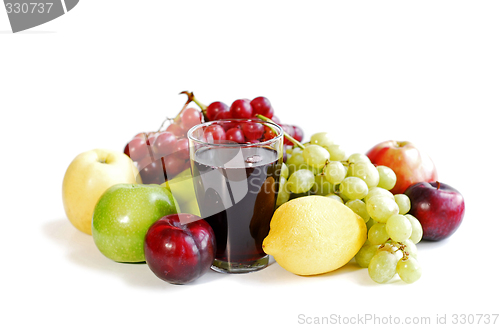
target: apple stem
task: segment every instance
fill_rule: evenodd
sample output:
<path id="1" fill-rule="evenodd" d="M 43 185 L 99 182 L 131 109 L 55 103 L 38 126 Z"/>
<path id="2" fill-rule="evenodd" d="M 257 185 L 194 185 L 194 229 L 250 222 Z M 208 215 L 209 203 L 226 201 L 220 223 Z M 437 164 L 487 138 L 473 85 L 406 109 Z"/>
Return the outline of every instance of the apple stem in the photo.
<path id="1" fill-rule="evenodd" d="M 301 149 L 305 149 L 305 146 L 287 133 L 283 130 L 284 137 L 286 138 Z M 262 115 L 259 114 L 255 115 L 255 116 L 264 121 L 271 123 L 277 124 L 270 119 Z"/>
<path id="2" fill-rule="evenodd" d="M 436 187 L 439 191 L 440 187 L 440 182 L 438 181 L 436 181 L 437 187 Z"/>

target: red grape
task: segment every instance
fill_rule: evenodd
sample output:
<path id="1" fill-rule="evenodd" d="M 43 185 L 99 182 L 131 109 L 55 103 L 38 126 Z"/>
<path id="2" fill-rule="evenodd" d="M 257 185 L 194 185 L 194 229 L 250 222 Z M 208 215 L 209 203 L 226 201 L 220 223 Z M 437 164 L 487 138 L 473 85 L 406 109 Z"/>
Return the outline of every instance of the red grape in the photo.
<path id="1" fill-rule="evenodd" d="M 263 97 L 256 97 L 258 98 L 254 98 L 251 102 L 251 105 L 253 109 L 253 114 L 260 114 L 268 118 L 272 118 L 274 113 L 274 111 L 269 100 L 267 98 Z"/>
<path id="2" fill-rule="evenodd" d="M 136 162 L 140 160 L 145 157 L 148 153 L 148 150 L 146 146 L 146 142 L 144 138 L 141 138 L 137 137 L 133 139 L 125 146 L 124 153 L 129 156 L 132 160 Z"/>
<path id="3" fill-rule="evenodd" d="M 207 108 L 206 111 L 207 118 L 211 121 L 218 119 L 216 117 L 219 113 L 224 112 L 229 112 L 229 106 L 221 102 L 212 102 Z"/>
<path id="4" fill-rule="evenodd" d="M 183 170 L 186 161 L 179 158 L 173 154 L 167 156 L 162 158 L 165 170 L 166 175 L 168 179 L 172 179 L 174 177 Z"/>
<path id="5" fill-rule="evenodd" d="M 293 137 L 299 142 L 303 140 L 304 133 L 302 129 L 301 128 L 297 126 L 293 126 L 294 130 L 294 132 Z"/>
<path id="6" fill-rule="evenodd" d="M 230 112 L 222 112 L 217 116 L 217 120 L 230 120 L 232 119 L 231 114 Z M 239 123 L 235 122 L 233 123 L 220 123 L 220 124 L 223 128 L 226 131 L 232 128 L 240 126 L 239 125 Z"/>
<path id="7" fill-rule="evenodd" d="M 284 124 L 280 124 L 284 132 L 285 132 L 291 136 L 295 135 L 294 134 L 294 128 L 292 126 Z M 284 144 L 287 145 L 295 145 L 285 137 L 284 138 Z"/>
<path id="8" fill-rule="evenodd" d="M 174 154 L 179 158 L 185 160 L 189 159 L 190 158 L 189 149 L 189 142 L 187 138 L 182 138 L 177 140 L 175 152 Z"/>
<path id="9" fill-rule="evenodd" d="M 188 130 L 192 127 L 201 123 L 202 119 L 202 115 L 201 112 L 194 108 L 186 108 L 181 115 L 181 118 L 182 126 L 186 132 Z"/>
<path id="10" fill-rule="evenodd" d="M 156 139 L 153 148 L 154 146 L 154 152 L 161 157 L 167 155 L 171 153 L 175 150 L 176 142 L 176 137 L 171 132 L 165 131 L 159 134 Z"/>
<path id="11" fill-rule="evenodd" d="M 260 139 L 262 136 L 264 132 L 264 127 L 265 126 L 260 123 L 243 123 L 241 125 L 244 136 L 248 139 Z"/>
<path id="12" fill-rule="evenodd" d="M 253 115 L 253 110 L 249 100 L 247 99 L 238 99 L 233 102 L 230 108 L 230 111 L 233 118 L 251 118 Z"/>
<path id="13" fill-rule="evenodd" d="M 223 127 L 219 125 L 214 124 L 209 126 L 205 128 L 204 132 L 204 136 L 207 141 L 208 142 L 212 143 L 216 143 L 217 141 L 226 140 L 226 132 L 225 132 Z"/>
<path id="14" fill-rule="evenodd" d="M 276 138 L 276 134 L 270 127 L 266 126 L 264 129 L 264 135 L 263 140 L 265 141 L 273 139 L 275 136 Z"/>
<path id="15" fill-rule="evenodd" d="M 137 166 L 139 171 L 140 171 L 151 163 L 154 159 L 148 155 L 149 156 L 147 156 L 143 158 L 139 161 L 138 160 Z"/>
<path id="16" fill-rule="evenodd" d="M 250 144 L 260 143 L 260 140 L 254 139 L 250 140 L 249 140 L 245 143 Z"/>
<path id="17" fill-rule="evenodd" d="M 185 131 L 182 126 L 179 125 L 175 123 L 171 123 L 167 128 L 166 131 L 170 132 L 175 135 L 174 136 L 178 137 L 182 137 L 185 136 Z"/>
<path id="18" fill-rule="evenodd" d="M 148 133 L 147 144 L 148 146 L 152 147 L 155 141 L 158 134 L 156 133 L 150 133 L 149 135 Z"/>
<path id="19" fill-rule="evenodd" d="M 222 120 L 231 119 L 232 117 L 232 115 L 230 111 L 228 110 L 226 111 L 222 111 L 216 114 L 214 120 Z"/>
<path id="20" fill-rule="evenodd" d="M 151 162 L 150 158 L 146 157 L 139 163 L 140 175 L 142 179 L 143 184 L 160 184 L 166 181 L 163 167 L 162 159 L 158 159 Z"/>
<path id="21" fill-rule="evenodd" d="M 226 140 L 231 141 L 238 143 L 245 143 L 245 138 L 243 133 L 242 130 L 236 127 L 229 129 L 226 133 Z"/>
<path id="22" fill-rule="evenodd" d="M 189 160 L 187 160 L 184 164 L 181 170 L 181 172 L 187 169 L 190 169 L 191 165 L 189 164 L 191 164 Z"/>
<path id="23" fill-rule="evenodd" d="M 271 119 L 274 123 L 279 124 L 281 123 L 281 121 L 277 116 L 273 115 L 273 117 Z"/>

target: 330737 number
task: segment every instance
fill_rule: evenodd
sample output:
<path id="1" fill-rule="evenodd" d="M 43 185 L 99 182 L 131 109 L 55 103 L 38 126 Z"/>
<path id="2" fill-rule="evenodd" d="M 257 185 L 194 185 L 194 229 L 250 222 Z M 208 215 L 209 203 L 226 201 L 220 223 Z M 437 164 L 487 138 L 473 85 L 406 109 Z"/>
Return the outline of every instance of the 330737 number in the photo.
<path id="1" fill-rule="evenodd" d="M 41 14 L 46 13 L 50 13 L 50 11 L 53 5 L 53 3 L 6 3 L 5 6 L 8 14 L 14 13 L 17 14 L 21 13 L 25 14 L 30 13 L 37 13 Z"/>

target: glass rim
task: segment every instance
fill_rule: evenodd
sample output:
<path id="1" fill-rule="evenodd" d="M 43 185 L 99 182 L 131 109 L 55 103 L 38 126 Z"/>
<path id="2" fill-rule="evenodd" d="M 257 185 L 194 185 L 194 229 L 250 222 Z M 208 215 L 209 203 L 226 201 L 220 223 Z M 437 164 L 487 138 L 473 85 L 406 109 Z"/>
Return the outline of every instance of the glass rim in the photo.
<path id="1" fill-rule="evenodd" d="M 188 139 L 201 144 L 206 145 L 220 147 L 242 147 L 265 146 L 271 144 L 275 142 L 280 138 L 284 138 L 284 132 L 283 128 L 274 122 L 268 122 L 257 118 L 253 118 L 245 119 L 237 118 L 239 119 L 225 119 L 206 122 L 199 124 L 194 126 L 188 130 L 187 135 Z M 278 129 L 278 134 L 271 139 L 264 141 L 256 143 L 247 143 L 243 144 L 237 143 L 213 143 L 201 140 L 196 138 L 192 135 L 194 131 L 200 128 L 207 127 L 216 124 L 233 123 L 236 122 L 245 122 L 260 123 L 264 125 L 270 125 L 274 128 Z"/>

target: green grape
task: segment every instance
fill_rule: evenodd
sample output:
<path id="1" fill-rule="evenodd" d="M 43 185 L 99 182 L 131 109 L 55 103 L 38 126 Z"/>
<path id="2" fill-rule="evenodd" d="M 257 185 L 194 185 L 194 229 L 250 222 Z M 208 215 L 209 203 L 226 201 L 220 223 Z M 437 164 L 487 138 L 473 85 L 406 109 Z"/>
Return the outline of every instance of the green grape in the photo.
<path id="1" fill-rule="evenodd" d="M 329 134 L 326 132 L 320 132 L 312 135 L 310 141 L 311 144 L 315 144 L 321 146 L 326 146 L 332 144 L 334 144 L 333 137 Z"/>
<path id="2" fill-rule="evenodd" d="M 344 204 L 363 219 L 366 224 L 370 218 L 370 217 L 366 209 L 366 205 L 363 201 L 359 199 L 354 199 L 356 200 L 351 200 Z"/>
<path id="3" fill-rule="evenodd" d="M 395 214 L 388 218 L 386 225 L 386 230 L 388 234 L 391 239 L 397 242 L 401 242 L 407 240 L 411 235 L 412 230 L 412 226 L 409 220 L 404 216 L 399 214 Z"/>
<path id="4" fill-rule="evenodd" d="M 386 166 L 381 165 L 376 167 L 379 173 L 380 180 L 379 178 L 378 188 L 379 187 L 380 187 L 387 190 L 390 190 L 395 186 L 397 179 L 396 175 L 392 169 Z"/>
<path id="5" fill-rule="evenodd" d="M 289 170 L 286 164 L 284 163 L 282 163 L 281 169 L 280 176 L 286 178 L 284 179 L 288 179 L 289 175 Z"/>
<path id="6" fill-rule="evenodd" d="M 373 196 L 386 196 L 391 198 L 394 199 L 394 195 L 389 191 L 385 189 L 378 187 L 373 187 L 369 188 L 369 193 L 365 197 L 364 199 L 365 203 Z"/>
<path id="7" fill-rule="evenodd" d="M 367 231 L 369 231 L 373 225 L 377 223 L 378 222 L 374 221 L 371 217 L 366 223 Z"/>
<path id="8" fill-rule="evenodd" d="M 311 171 L 312 172 L 314 173 L 312 174 L 318 175 L 322 173 L 323 169 L 323 167 L 317 168 L 311 167 L 313 166 L 305 165 L 306 166 L 301 168 L 303 168 Z"/>
<path id="9" fill-rule="evenodd" d="M 418 219 L 414 217 L 414 216 L 410 214 L 406 214 L 405 216 L 410 222 L 412 226 L 412 233 L 409 239 L 414 243 L 417 244 L 421 241 L 423 234 L 423 229 Z"/>
<path id="10" fill-rule="evenodd" d="M 304 193 L 310 190 L 313 186 L 315 181 L 314 178 L 314 174 L 310 171 L 306 169 L 300 169 L 291 174 L 288 180 L 287 185 L 288 190 L 296 194 Z"/>
<path id="11" fill-rule="evenodd" d="M 397 246 L 395 246 L 393 245 L 391 240 L 387 240 L 386 242 L 381 245 L 379 245 L 379 247 L 377 251 L 381 252 L 383 251 L 390 252 L 396 254 L 396 252 L 398 249 L 399 245 Z"/>
<path id="12" fill-rule="evenodd" d="M 399 260 L 396 266 L 396 271 L 401 279 L 402 280 L 407 283 L 412 283 L 418 280 L 422 276 L 422 271 L 421 267 L 416 259 L 411 256 L 407 258 L 403 258 Z"/>
<path id="13" fill-rule="evenodd" d="M 376 221 L 384 223 L 387 222 L 388 218 L 395 214 L 399 213 L 399 208 L 397 204 L 394 200 L 389 197 L 383 196 L 371 196 L 366 202 L 367 210 L 371 218 L 372 218 Z"/>
<path id="14" fill-rule="evenodd" d="M 409 198 L 407 195 L 403 194 L 397 194 L 393 196 L 398 206 L 399 210 L 399 214 L 405 215 L 403 214 L 407 214 L 411 207 L 411 203 Z"/>
<path id="15" fill-rule="evenodd" d="M 292 199 L 303 197 L 312 195 L 311 191 L 309 189 L 309 191 L 302 193 L 297 194 L 293 193 L 290 193 L 290 197 L 289 200 L 294 200 Z"/>
<path id="16" fill-rule="evenodd" d="M 369 240 L 371 244 L 378 245 L 383 244 L 390 238 L 387 232 L 386 233 L 386 228 L 385 224 L 381 223 L 376 223 L 369 229 L 368 234 L 368 240 Z"/>
<path id="17" fill-rule="evenodd" d="M 292 155 L 297 154 L 302 154 L 302 148 L 298 147 L 293 147 L 292 149 L 292 153 L 291 153 Z"/>
<path id="18" fill-rule="evenodd" d="M 286 162 L 287 168 L 288 166 L 289 176 L 290 176 L 296 171 L 300 169 L 303 169 L 307 167 L 307 165 L 305 162 L 302 152 L 298 153 L 296 153 L 291 156 Z"/>
<path id="19" fill-rule="evenodd" d="M 356 177 L 347 177 L 340 183 L 339 188 L 340 193 L 350 200 L 357 199 L 361 199 L 365 197 L 368 193 L 368 187 L 365 182 L 361 179 Z"/>
<path id="20" fill-rule="evenodd" d="M 324 173 L 327 180 L 331 183 L 335 185 L 341 183 L 344 179 L 346 175 L 346 171 L 345 168 L 341 162 L 337 161 L 331 161 L 325 166 L 324 171 Z"/>
<path id="21" fill-rule="evenodd" d="M 344 204 L 351 199 L 348 198 L 348 197 L 343 194 L 339 192 L 337 193 L 339 196 L 339 198 L 340 196 Z M 341 186 L 339 185 L 338 185 L 339 187 Z"/>
<path id="22" fill-rule="evenodd" d="M 378 245 L 365 244 L 365 245 L 361 247 L 361 248 L 355 256 L 355 259 L 359 266 L 363 268 L 367 268 L 368 267 L 370 262 L 373 257 L 377 252 L 379 247 Z"/>
<path id="23" fill-rule="evenodd" d="M 290 193 L 287 189 L 287 185 L 286 187 L 287 182 L 286 177 L 285 179 L 282 175 L 280 178 L 280 182 L 279 189 L 276 202 L 276 207 L 278 207 L 288 201 L 290 197 Z"/>
<path id="24" fill-rule="evenodd" d="M 337 195 L 333 193 L 325 195 L 325 197 L 331 198 L 335 200 L 340 202 L 340 203 L 344 204 L 343 200 L 342 199 L 342 198 Z"/>
<path id="25" fill-rule="evenodd" d="M 344 161 L 346 158 L 346 153 L 344 149 L 339 145 L 333 144 L 328 144 L 330 145 L 322 146 L 329 152 L 330 156 L 330 160 L 333 161 Z"/>
<path id="26" fill-rule="evenodd" d="M 315 176 L 315 182 L 313 188 L 312 186 L 312 191 L 317 195 L 325 195 L 333 193 L 335 190 L 335 186 L 329 182 L 327 180 L 325 176 L 320 174 Z"/>
<path id="27" fill-rule="evenodd" d="M 418 256 L 418 251 L 417 247 L 414 242 L 410 239 L 408 239 L 399 243 L 405 246 L 404 249 L 407 253 L 415 258 L 419 257 Z"/>
<path id="28" fill-rule="evenodd" d="M 311 166 L 315 168 L 319 168 L 324 166 L 327 160 L 329 160 L 330 156 L 328 151 L 324 148 L 318 145 L 310 145 L 303 150 L 303 155 L 304 159 L 307 164 L 307 165 Z"/>
<path id="29" fill-rule="evenodd" d="M 350 164 L 348 169 L 347 176 L 352 176 L 361 178 L 365 181 L 369 188 L 378 186 L 379 180 L 379 174 L 377 168 L 370 162 L 357 162 L 353 164 Z"/>
<path id="30" fill-rule="evenodd" d="M 359 162 L 369 162 L 371 163 L 370 159 L 365 155 L 360 153 L 354 153 L 349 156 L 347 160 L 349 164 L 351 164 Z"/>
<path id="31" fill-rule="evenodd" d="M 370 262 L 368 268 L 368 272 L 372 280 L 378 283 L 386 283 L 390 281 L 396 274 L 397 258 L 393 253 L 389 252 L 377 252 L 373 257 Z"/>

